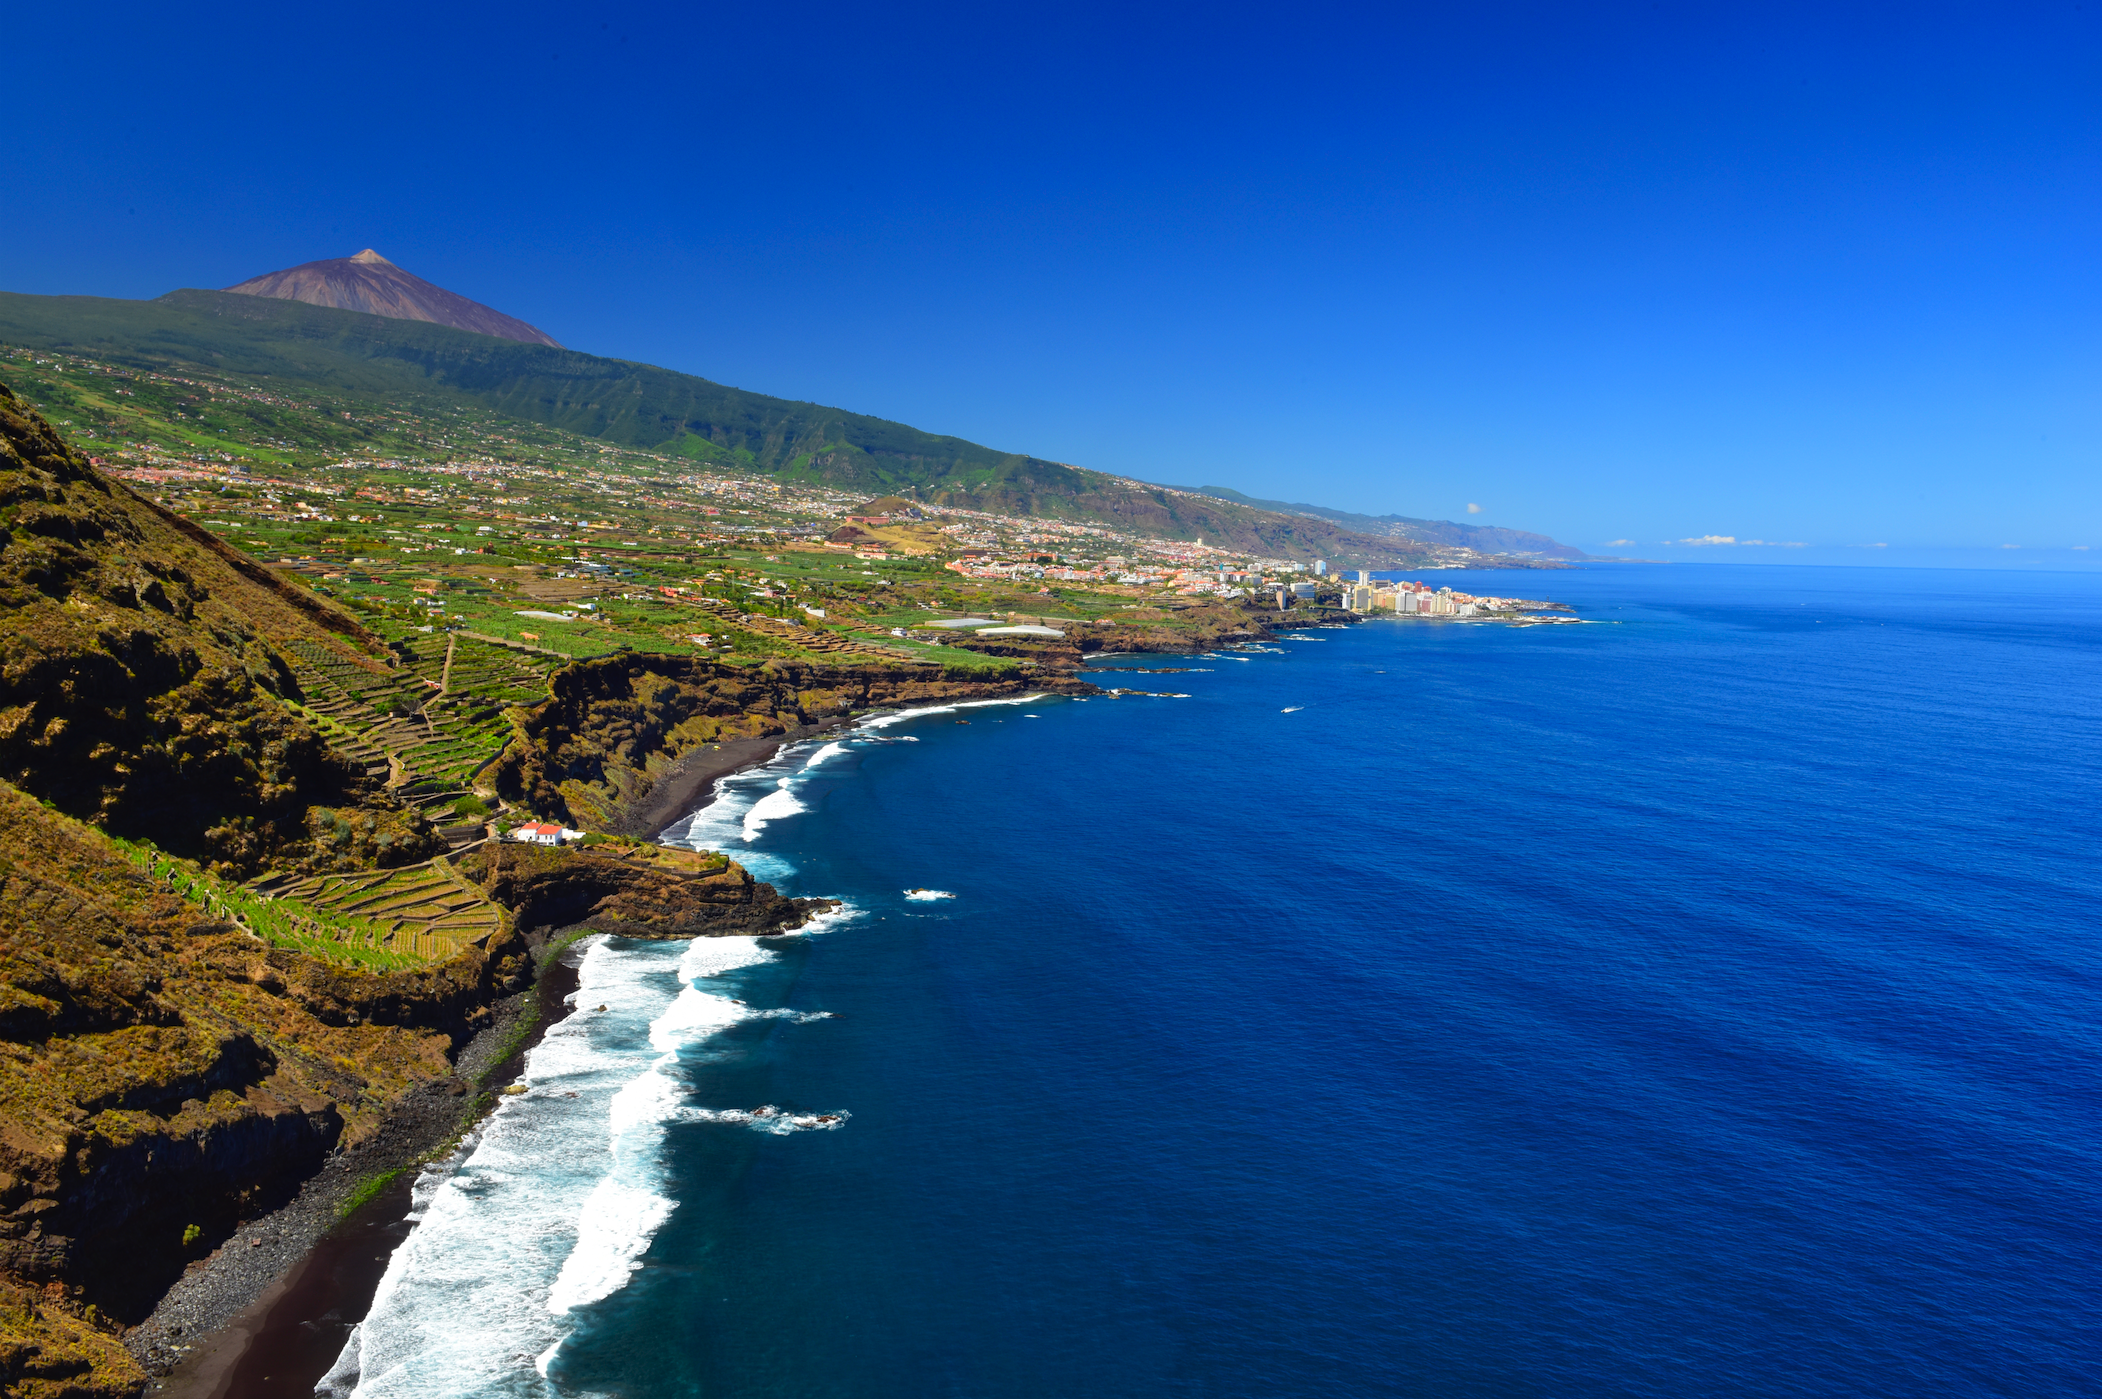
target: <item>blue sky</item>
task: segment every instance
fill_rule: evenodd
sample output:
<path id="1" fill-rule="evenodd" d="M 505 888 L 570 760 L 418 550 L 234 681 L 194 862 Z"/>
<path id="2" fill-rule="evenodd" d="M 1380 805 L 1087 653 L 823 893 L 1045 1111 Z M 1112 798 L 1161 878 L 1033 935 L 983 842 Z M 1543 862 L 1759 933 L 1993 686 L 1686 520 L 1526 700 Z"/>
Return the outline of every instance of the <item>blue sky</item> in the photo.
<path id="1" fill-rule="evenodd" d="M 2102 179 L 2102 0 L 2086 4 L 1892 7 L 1651 5 L 1542 7 L 688 6 L 47 7 L 10 18 L 9 216 L 0 222 L 0 289 L 144 297 L 375 247 L 410 271 L 542 326 L 567 344 L 1156 481 L 1229 485 L 1260 495 L 1538 529 L 1590 549 L 1662 557 L 2080 562 L 2102 546 Z"/>

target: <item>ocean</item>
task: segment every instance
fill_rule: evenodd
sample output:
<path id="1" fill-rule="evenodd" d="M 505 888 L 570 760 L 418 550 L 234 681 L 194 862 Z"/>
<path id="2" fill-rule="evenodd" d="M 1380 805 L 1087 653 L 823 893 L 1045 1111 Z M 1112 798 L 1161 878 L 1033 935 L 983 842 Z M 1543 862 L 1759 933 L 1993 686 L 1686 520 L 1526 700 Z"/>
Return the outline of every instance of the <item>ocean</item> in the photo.
<path id="1" fill-rule="evenodd" d="M 2102 957 L 2098 957 L 2102 576 L 1921 570 L 1633 565 L 1428 579 L 1573 603 L 1585 624 L 1529 627 L 1383 619 L 1201 658 L 1123 658 L 1100 680 L 1173 695 L 989 704 L 897 717 L 729 780 L 683 836 L 730 852 L 788 893 L 839 897 L 849 907 L 805 937 L 581 945 L 576 1010 L 533 1052 L 524 1083 L 453 1163 L 418 1183 L 419 1222 L 324 1391 L 365 1395 L 888 1396 L 2092 1396 L 2102 1389 Z"/>

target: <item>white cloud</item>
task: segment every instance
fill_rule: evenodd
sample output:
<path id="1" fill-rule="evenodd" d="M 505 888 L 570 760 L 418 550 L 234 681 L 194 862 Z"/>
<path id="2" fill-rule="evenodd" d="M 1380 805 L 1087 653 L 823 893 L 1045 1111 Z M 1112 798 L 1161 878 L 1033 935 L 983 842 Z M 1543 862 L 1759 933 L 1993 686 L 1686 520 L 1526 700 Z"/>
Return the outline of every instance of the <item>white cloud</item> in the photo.
<path id="1" fill-rule="evenodd" d="M 1768 541 L 1760 539 L 1739 539 L 1735 536 L 1711 535 L 1685 538 L 1677 541 L 1678 545 L 1699 547 L 1716 546 L 1804 548 L 1808 545 L 1804 542 Z M 1673 541 L 1664 541 L 1667 545 Z"/>
<path id="2" fill-rule="evenodd" d="M 1633 545 L 1634 541 L 1627 539 L 1617 539 L 1612 541 L 1607 541 L 1602 547 L 1628 547 Z"/>
<path id="3" fill-rule="evenodd" d="M 2088 551 L 2091 546 L 2070 546 L 2075 551 Z"/>
<path id="4" fill-rule="evenodd" d="M 2003 549 L 2010 549 L 2008 550 L 2019 549 L 2023 547 L 2018 544 L 2004 544 L 2000 546 Z"/>
<path id="5" fill-rule="evenodd" d="M 1468 514 L 1478 514 L 1482 512 L 1482 507 L 1476 503 L 1469 503 L 1466 508 Z"/>

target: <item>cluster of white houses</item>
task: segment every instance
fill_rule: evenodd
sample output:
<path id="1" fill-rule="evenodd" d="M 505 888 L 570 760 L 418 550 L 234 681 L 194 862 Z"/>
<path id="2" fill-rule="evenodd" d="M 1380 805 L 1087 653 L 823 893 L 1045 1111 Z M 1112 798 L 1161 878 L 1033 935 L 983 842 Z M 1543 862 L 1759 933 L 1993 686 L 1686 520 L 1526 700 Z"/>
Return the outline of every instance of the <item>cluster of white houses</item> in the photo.
<path id="1" fill-rule="evenodd" d="M 1513 600 L 1457 592 L 1448 586 L 1434 589 L 1421 582 L 1369 581 L 1360 573 L 1360 582 L 1343 584 L 1339 605 L 1356 612 L 1390 611 L 1403 615 L 1469 617 L 1490 613 L 1518 610 L 1520 604 Z M 1289 586 L 1292 596 L 1311 598 L 1317 593 L 1317 584 L 1302 581 Z"/>
<path id="2" fill-rule="evenodd" d="M 1469 617 L 1483 612 L 1513 610 L 1514 605 L 1501 598 L 1483 597 L 1457 592 L 1449 586 L 1433 590 L 1427 584 L 1403 582 L 1391 584 L 1361 582 L 1346 589 L 1345 605 L 1355 611 L 1391 610 L 1400 614 Z"/>

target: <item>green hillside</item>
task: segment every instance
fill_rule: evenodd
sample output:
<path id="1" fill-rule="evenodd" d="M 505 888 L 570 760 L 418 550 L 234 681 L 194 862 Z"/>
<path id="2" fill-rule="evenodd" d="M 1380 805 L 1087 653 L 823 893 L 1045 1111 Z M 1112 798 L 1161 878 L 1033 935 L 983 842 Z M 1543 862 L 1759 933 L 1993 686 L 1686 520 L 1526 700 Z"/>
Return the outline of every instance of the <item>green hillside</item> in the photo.
<path id="1" fill-rule="evenodd" d="M 1424 542 L 1313 515 L 1254 508 L 1199 492 L 1153 486 L 924 431 L 880 418 L 759 394 L 653 366 L 298 302 L 184 289 L 152 301 L 0 294 L 0 342 L 166 371 L 189 366 L 393 402 L 414 401 L 426 411 L 454 402 L 623 446 L 663 452 L 717 467 L 997 513 L 1089 522 L 1166 538 L 1194 539 L 1269 556 L 1398 566 L 1427 561 Z"/>
<path id="2" fill-rule="evenodd" d="M 1583 551 L 1537 533 L 1501 527 L 1434 520 L 1392 514 L 1373 516 L 1305 503 L 1255 498 L 1228 487 L 1205 486 L 1183 489 L 1265 511 L 1312 516 L 1334 522 L 1350 530 L 1373 535 L 1388 534 L 1425 543 L 1468 548 L 1485 554 L 1524 554 L 1548 559 L 1579 560 L 1588 557 Z"/>

